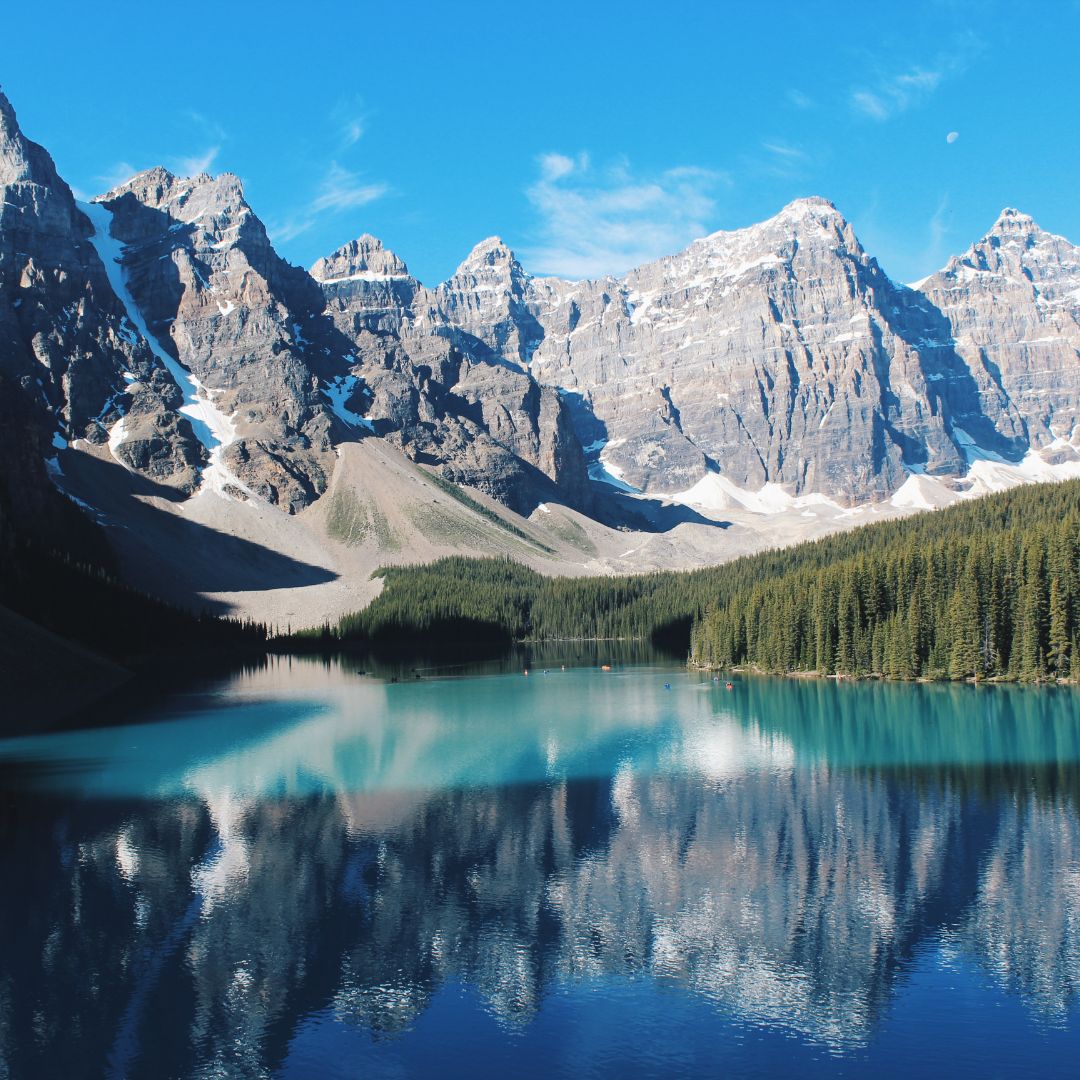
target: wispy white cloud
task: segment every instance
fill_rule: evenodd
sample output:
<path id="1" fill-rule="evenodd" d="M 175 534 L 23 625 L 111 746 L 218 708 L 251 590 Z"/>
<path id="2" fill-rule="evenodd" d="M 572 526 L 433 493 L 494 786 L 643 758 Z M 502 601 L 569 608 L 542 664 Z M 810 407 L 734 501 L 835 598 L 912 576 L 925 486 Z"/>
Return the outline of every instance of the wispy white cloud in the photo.
<path id="1" fill-rule="evenodd" d="M 916 68 L 909 71 L 894 75 L 879 82 L 873 90 L 857 89 L 852 92 L 851 102 L 856 111 L 878 121 L 883 121 L 920 103 L 931 95 L 940 84 L 944 76 L 944 71 Z"/>
<path id="2" fill-rule="evenodd" d="M 204 137 L 210 141 L 219 144 L 227 140 L 228 134 L 224 126 L 218 121 L 194 109 L 190 109 L 185 112 L 186 118 L 203 133 Z"/>
<path id="3" fill-rule="evenodd" d="M 295 215 L 278 221 L 271 222 L 268 229 L 268 233 L 272 241 L 279 242 L 288 242 L 308 231 L 315 224 L 315 220 L 312 216 Z"/>
<path id="4" fill-rule="evenodd" d="M 778 139 L 767 139 L 761 143 L 760 152 L 748 162 L 750 170 L 783 179 L 793 179 L 806 175 L 813 163 L 811 155 L 800 146 Z"/>
<path id="5" fill-rule="evenodd" d="M 857 234 L 867 250 L 874 252 L 879 263 L 893 280 L 918 284 L 927 276 L 942 268 L 956 249 L 957 236 L 948 193 L 943 193 L 920 221 L 897 216 L 892 202 L 876 190 L 864 206 L 856 208 L 852 215 Z"/>
<path id="6" fill-rule="evenodd" d="M 359 117 L 355 117 L 344 122 L 342 126 L 342 139 L 345 147 L 352 146 L 362 138 L 365 129 L 363 119 Z"/>
<path id="7" fill-rule="evenodd" d="M 274 240 L 288 241 L 306 232 L 316 224 L 320 217 L 364 206 L 388 194 L 389 186 L 383 183 L 364 182 L 358 175 L 345 169 L 336 162 L 331 162 L 314 195 L 302 211 L 272 225 L 269 233 Z"/>
<path id="8" fill-rule="evenodd" d="M 538 217 L 537 244 L 522 250 L 532 270 L 572 278 L 596 277 L 619 273 L 641 263 L 675 252 L 708 231 L 708 223 L 715 210 L 715 190 L 730 181 L 725 173 L 694 166 L 673 167 L 654 175 L 636 175 L 625 159 L 601 169 L 595 168 L 586 153 L 572 157 L 559 153 L 545 153 L 538 158 L 539 178 L 527 188 L 527 196 Z"/>
<path id="9" fill-rule="evenodd" d="M 797 147 L 778 140 L 762 142 L 762 148 L 773 156 L 790 161 L 805 161 L 808 157 L 806 152 Z"/>
<path id="10" fill-rule="evenodd" d="M 101 185 L 103 192 L 108 191 L 124 183 L 139 171 L 135 166 L 124 159 L 111 165 L 101 174 L 93 178 Z"/>
<path id="11" fill-rule="evenodd" d="M 856 111 L 876 120 L 885 120 L 892 114 L 885 100 L 878 94 L 863 90 L 854 90 L 851 96 L 851 104 Z"/>
<path id="12" fill-rule="evenodd" d="M 855 112 L 876 121 L 882 122 L 923 103 L 938 89 L 945 80 L 966 70 L 981 46 L 973 37 L 966 36 L 957 40 L 952 49 L 939 55 L 929 64 L 915 64 L 900 70 L 884 73 L 868 84 L 853 87 L 850 92 L 850 105 Z"/>
<path id="13" fill-rule="evenodd" d="M 329 211 L 338 211 L 363 206 L 383 196 L 387 190 L 387 185 L 380 183 L 362 183 L 354 172 L 353 174 L 333 161 L 320 186 L 320 192 L 311 205 L 312 212 L 317 215 Z"/>
<path id="14" fill-rule="evenodd" d="M 334 132 L 339 152 L 347 150 L 360 141 L 365 135 L 368 125 L 368 110 L 360 96 L 354 94 L 343 97 L 332 107 L 328 117 L 330 129 Z"/>
<path id="15" fill-rule="evenodd" d="M 216 145 L 207 148 L 199 154 L 177 158 L 172 161 L 174 171 L 183 176 L 193 176 L 208 172 L 220 152 L 220 146 Z"/>
<path id="16" fill-rule="evenodd" d="M 952 217 L 949 211 L 949 196 L 943 195 L 926 226 L 927 243 L 919 258 L 924 266 L 939 268 L 944 264 L 949 254 L 946 241 L 952 230 Z"/>
<path id="17" fill-rule="evenodd" d="M 541 155 L 538 159 L 541 171 L 542 180 L 546 182 L 554 182 L 573 172 L 576 167 L 585 172 L 589 166 L 588 155 L 582 153 L 575 159 L 559 153 L 549 153 Z"/>
<path id="18" fill-rule="evenodd" d="M 794 107 L 801 110 L 808 110 L 814 108 L 816 104 L 812 98 L 797 88 L 788 89 L 786 96 L 789 103 Z"/>
<path id="19" fill-rule="evenodd" d="M 170 169 L 180 175 L 191 176 L 209 172 L 220 152 L 222 145 L 228 138 L 228 133 L 222 124 L 214 118 L 194 109 L 189 109 L 182 113 L 187 124 L 197 132 L 198 143 L 203 143 L 204 149 L 192 154 L 173 157 L 168 162 Z"/>

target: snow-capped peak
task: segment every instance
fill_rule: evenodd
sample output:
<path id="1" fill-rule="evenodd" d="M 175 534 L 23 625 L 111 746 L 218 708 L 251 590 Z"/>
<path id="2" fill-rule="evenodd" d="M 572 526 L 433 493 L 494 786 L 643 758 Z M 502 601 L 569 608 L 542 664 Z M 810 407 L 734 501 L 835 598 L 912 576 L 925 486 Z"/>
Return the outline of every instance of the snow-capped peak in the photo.
<path id="1" fill-rule="evenodd" d="M 991 233 L 999 232 L 1030 231 L 1038 232 L 1042 231 L 1031 216 L 1015 208 L 1007 207 L 1002 209 L 991 229 Z"/>

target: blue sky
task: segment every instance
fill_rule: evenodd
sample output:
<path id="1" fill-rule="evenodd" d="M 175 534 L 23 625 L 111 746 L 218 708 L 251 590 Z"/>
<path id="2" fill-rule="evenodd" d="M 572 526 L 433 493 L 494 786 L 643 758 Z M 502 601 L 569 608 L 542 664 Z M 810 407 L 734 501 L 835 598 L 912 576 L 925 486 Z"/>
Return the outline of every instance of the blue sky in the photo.
<path id="1" fill-rule="evenodd" d="M 501 234 L 531 271 L 577 277 L 615 271 L 679 249 L 700 234 L 762 221 L 794 197 L 820 193 L 835 202 L 888 273 L 904 282 L 922 277 L 986 232 L 1003 205 L 1018 206 L 1049 229 L 1080 243 L 1080 3 L 943 0 L 894 4 L 563 2 L 310 0 L 306 3 L 65 3 L 10 5 L 4 16 L 3 86 L 29 135 L 49 148 L 68 182 L 93 195 L 134 171 L 160 163 L 177 171 L 234 171 L 284 257 L 304 266 L 365 231 L 378 235 L 429 285 L 445 278 L 481 238 Z"/>

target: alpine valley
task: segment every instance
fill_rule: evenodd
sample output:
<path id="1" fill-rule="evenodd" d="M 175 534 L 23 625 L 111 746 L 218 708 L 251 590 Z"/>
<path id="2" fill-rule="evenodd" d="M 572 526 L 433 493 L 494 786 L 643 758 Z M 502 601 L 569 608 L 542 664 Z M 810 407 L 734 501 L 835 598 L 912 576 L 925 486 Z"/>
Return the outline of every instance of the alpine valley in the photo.
<path id="1" fill-rule="evenodd" d="M 152 168 L 86 203 L 77 201 L 45 150 L 22 134 L 10 102 L 0 94 L 0 538 L 27 538 L 79 553 L 98 544 L 128 583 L 179 605 L 299 627 L 355 612 L 379 590 L 373 569 L 460 553 L 508 555 L 546 574 L 600 574 L 696 566 L 1033 481 L 1080 476 L 1080 249 L 1010 208 L 964 253 L 913 286 L 892 282 L 830 201 L 799 199 L 762 224 L 712 235 L 617 278 L 573 282 L 530 275 L 500 239 L 483 240 L 444 284 L 426 287 L 375 237 L 361 235 L 304 271 L 280 258 L 235 175 L 180 177 Z"/>

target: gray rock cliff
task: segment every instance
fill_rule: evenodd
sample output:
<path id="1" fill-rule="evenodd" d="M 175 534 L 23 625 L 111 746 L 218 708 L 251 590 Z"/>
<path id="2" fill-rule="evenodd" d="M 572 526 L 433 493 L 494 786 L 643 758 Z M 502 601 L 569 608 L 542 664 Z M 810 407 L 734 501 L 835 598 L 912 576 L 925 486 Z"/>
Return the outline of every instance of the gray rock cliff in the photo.
<path id="1" fill-rule="evenodd" d="M 101 445 L 108 441 L 110 430 L 127 415 L 138 418 L 138 431 L 118 457 L 121 462 L 186 492 L 194 489 L 203 453 L 187 419 L 178 413 L 182 398 L 176 385 L 156 363 L 153 354 L 128 321 L 91 239 L 94 230 L 44 149 L 24 137 L 9 102 L 0 93 L 0 369 L 22 394 L 24 405 L 56 449 L 82 438 Z"/>
<path id="2" fill-rule="evenodd" d="M 1057 440 L 1070 441 L 1080 421 L 1080 249 L 1063 238 L 1044 232 L 1028 215 L 1006 208 L 986 236 L 916 287 L 946 319 L 954 351 L 963 363 L 965 375 L 975 387 L 982 414 L 1001 442 L 1017 449 L 1047 446 Z"/>

